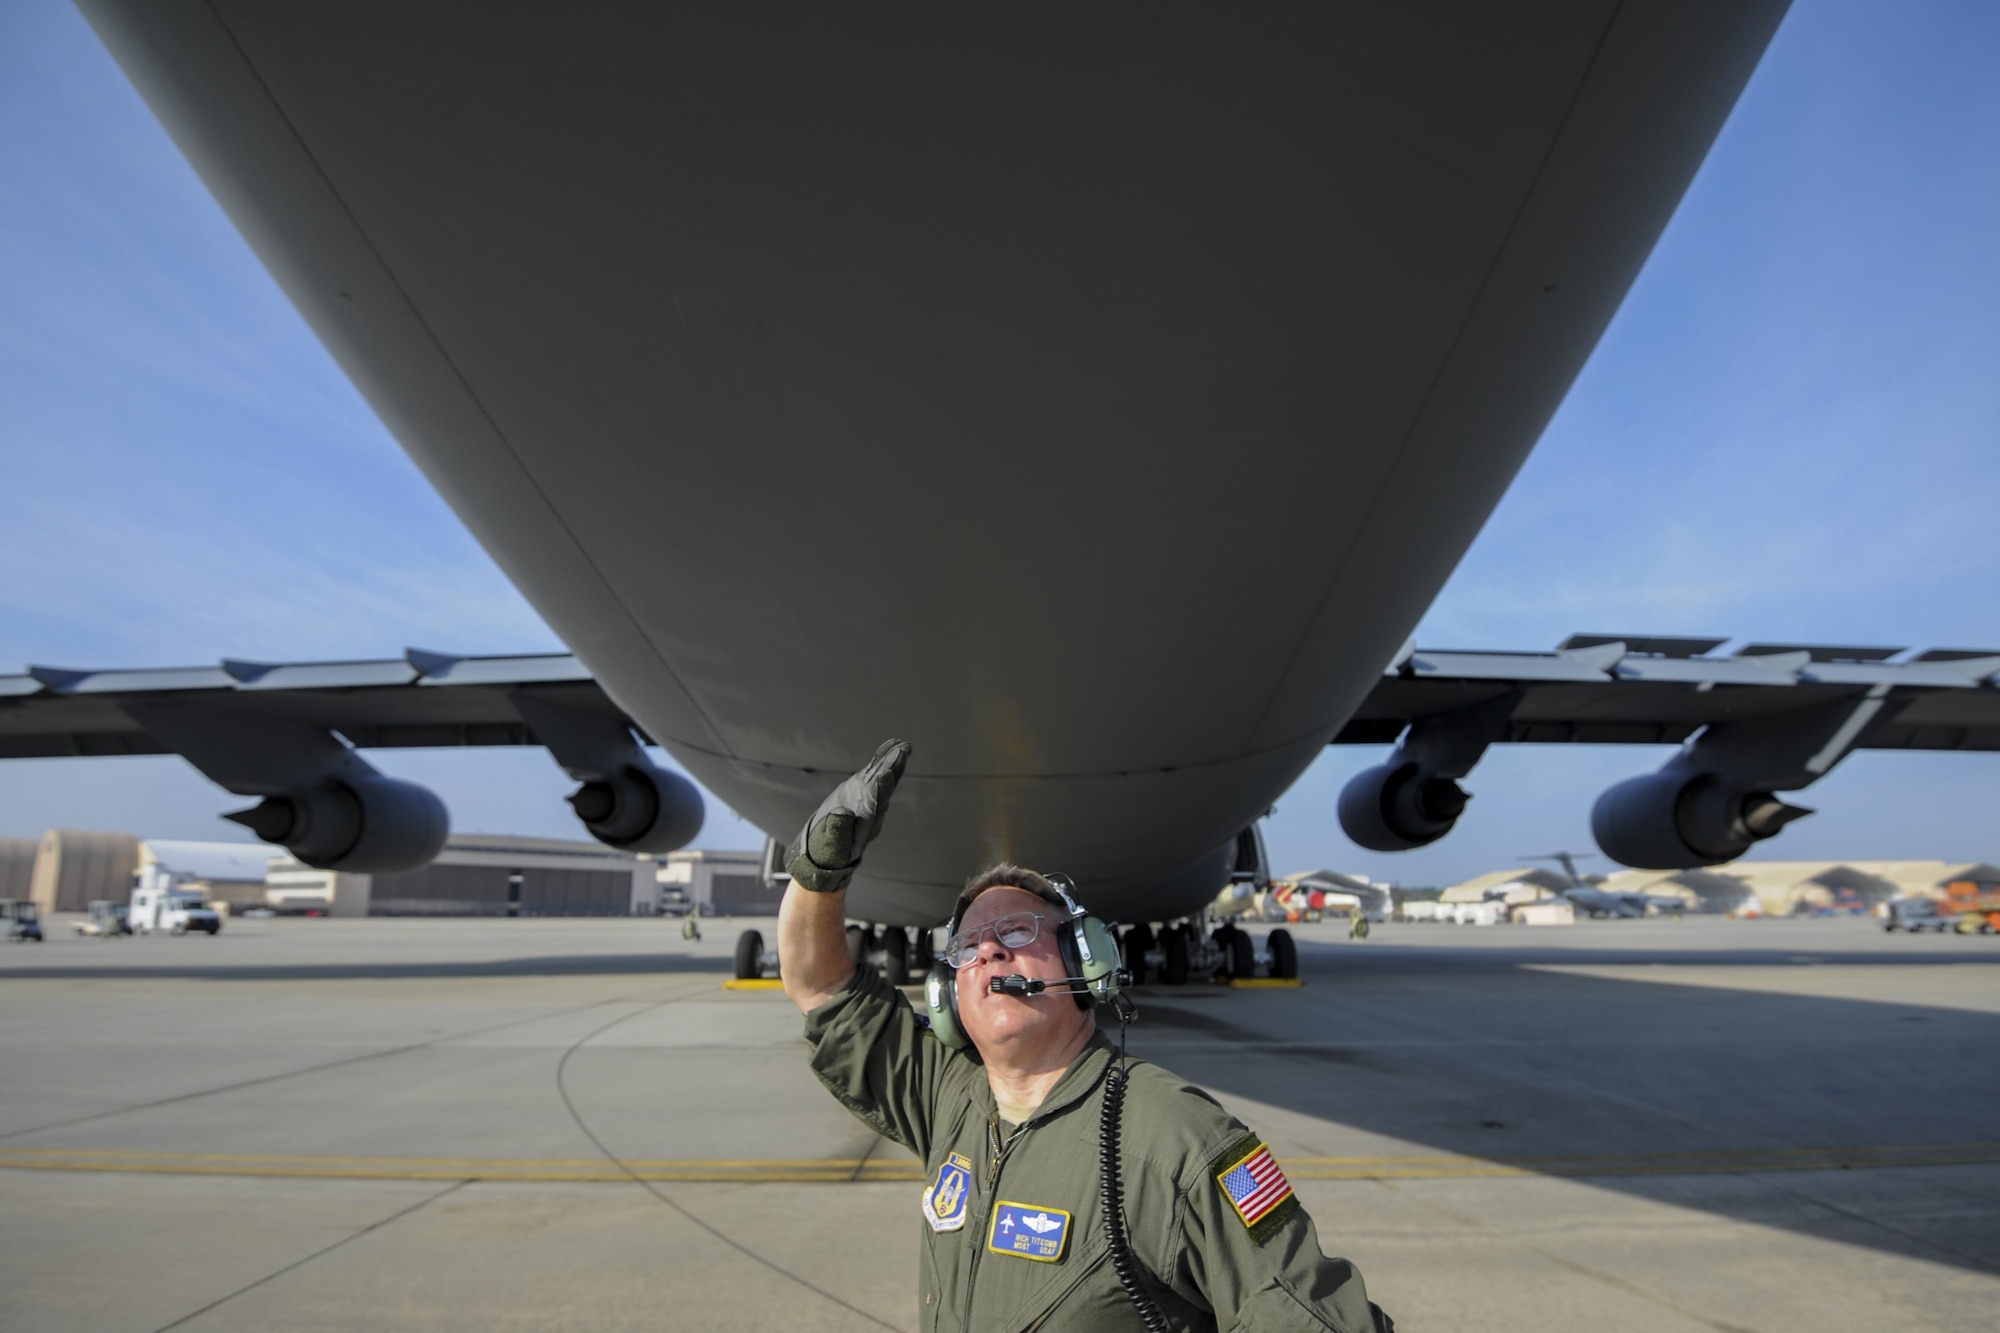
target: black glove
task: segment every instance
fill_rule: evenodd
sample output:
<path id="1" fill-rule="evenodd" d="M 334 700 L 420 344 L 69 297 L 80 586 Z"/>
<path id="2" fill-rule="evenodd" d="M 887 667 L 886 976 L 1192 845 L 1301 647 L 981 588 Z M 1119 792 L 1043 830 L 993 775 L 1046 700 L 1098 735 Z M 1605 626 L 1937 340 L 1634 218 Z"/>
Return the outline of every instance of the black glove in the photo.
<path id="1" fill-rule="evenodd" d="M 881 833 L 889 802 L 912 751 L 908 742 L 892 739 L 884 742 L 870 761 L 831 792 L 786 849 L 785 869 L 802 887 L 815 892 L 844 891 L 867 845 Z"/>

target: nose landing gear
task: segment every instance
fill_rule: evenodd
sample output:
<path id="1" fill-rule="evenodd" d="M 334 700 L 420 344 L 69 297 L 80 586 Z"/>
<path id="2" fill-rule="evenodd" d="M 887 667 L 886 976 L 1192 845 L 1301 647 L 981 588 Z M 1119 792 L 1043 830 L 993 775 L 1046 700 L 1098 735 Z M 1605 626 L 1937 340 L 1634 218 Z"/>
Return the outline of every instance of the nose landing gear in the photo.
<path id="1" fill-rule="evenodd" d="M 847 945 L 855 966 L 876 966 L 893 986 L 912 985 L 912 975 L 918 964 L 917 947 L 908 930 L 899 926 L 878 927 L 871 924 L 851 924 L 846 927 Z M 734 958 L 734 976 L 737 981 L 776 978 L 779 974 L 779 957 L 774 949 L 766 949 L 762 932 L 753 929 L 742 931 L 737 942 Z"/>
<path id="2" fill-rule="evenodd" d="M 739 935 L 734 954 L 734 979 L 739 980 L 757 980 L 777 975 L 777 955 L 775 950 L 766 951 L 761 931 L 749 928 Z"/>

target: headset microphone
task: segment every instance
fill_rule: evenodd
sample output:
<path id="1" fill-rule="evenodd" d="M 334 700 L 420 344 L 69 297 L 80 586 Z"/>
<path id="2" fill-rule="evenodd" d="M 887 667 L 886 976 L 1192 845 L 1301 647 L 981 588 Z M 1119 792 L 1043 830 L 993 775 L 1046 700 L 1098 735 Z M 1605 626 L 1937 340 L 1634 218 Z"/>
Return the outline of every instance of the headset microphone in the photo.
<path id="1" fill-rule="evenodd" d="M 988 988 L 990 993 L 1021 997 L 1042 993 L 1052 987 L 1062 987 L 1057 993 L 1091 994 L 1092 979 L 1085 977 L 1063 977 L 1048 979 L 1033 979 L 1016 974 L 991 979 Z M 1117 974 L 1118 985 L 1129 984 L 1129 974 L 1121 968 Z"/>

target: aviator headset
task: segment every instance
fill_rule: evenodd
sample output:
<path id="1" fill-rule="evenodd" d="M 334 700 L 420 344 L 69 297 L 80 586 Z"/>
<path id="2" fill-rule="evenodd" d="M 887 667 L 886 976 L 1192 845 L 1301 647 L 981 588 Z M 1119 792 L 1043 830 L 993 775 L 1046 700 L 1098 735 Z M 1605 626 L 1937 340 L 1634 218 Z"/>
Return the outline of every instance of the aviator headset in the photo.
<path id="1" fill-rule="evenodd" d="M 1067 987 L 1079 1009 L 1090 1009 L 1093 999 L 1110 1002 L 1123 984 L 1122 957 L 1112 928 L 1083 909 L 1074 896 L 1074 883 L 1062 874 L 1044 876 L 1030 872 L 1031 885 L 999 883 L 988 888 L 1021 887 L 1061 910 L 1065 919 L 1053 924 L 1066 977 L 1023 983 L 1020 991 L 1008 986 L 1009 993 L 1032 994 L 1049 987 Z M 925 996 L 931 1031 L 948 1048 L 962 1050 L 972 1045 L 960 1022 L 953 967 L 941 956 L 926 977 Z M 962 895 L 946 928 L 946 948 L 957 935 L 965 914 L 978 894 Z"/>

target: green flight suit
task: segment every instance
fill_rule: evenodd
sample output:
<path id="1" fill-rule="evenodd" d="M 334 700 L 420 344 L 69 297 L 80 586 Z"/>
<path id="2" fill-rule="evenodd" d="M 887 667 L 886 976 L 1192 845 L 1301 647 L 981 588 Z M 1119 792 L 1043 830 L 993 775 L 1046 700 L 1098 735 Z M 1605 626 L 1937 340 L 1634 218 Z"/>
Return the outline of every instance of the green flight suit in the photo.
<path id="1" fill-rule="evenodd" d="M 815 1075 L 864 1123 L 921 1157 L 928 1185 L 910 1209 L 923 1237 L 918 1325 L 925 1330 L 1003 1333 L 1007 1330 L 1144 1330 L 1109 1260 L 1099 1169 L 1100 1107 L 1114 1048 L 1097 1034 L 1030 1119 L 1012 1132 L 1000 1121 L 983 1067 L 974 1056 L 949 1050 L 929 1035 L 905 998 L 872 968 L 862 967 L 845 990 L 805 1019 Z M 1368 1302 L 1362 1276 L 1351 1263 L 1322 1255 L 1313 1223 L 1293 1197 L 1247 1225 L 1218 1178 L 1261 1146 L 1255 1136 L 1205 1094 L 1155 1065 L 1134 1060 L 1123 1110 L 1121 1172 L 1130 1246 L 1145 1274 L 1147 1287 L 1175 1329 L 1302 1330 L 1375 1333 L 1392 1327 Z M 1018 1220 L 1045 1233 L 1010 1246 L 998 1228 Z M 1021 1245 L 1048 1250 L 1057 1240 L 1061 1247 L 1048 1262 L 1021 1256 Z M 1070 1214 L 1065 1232 L 1054 1230 L 1059 1213 Z M 1269 1200 L 1252 1200 L 1252 1215 Z"/>

